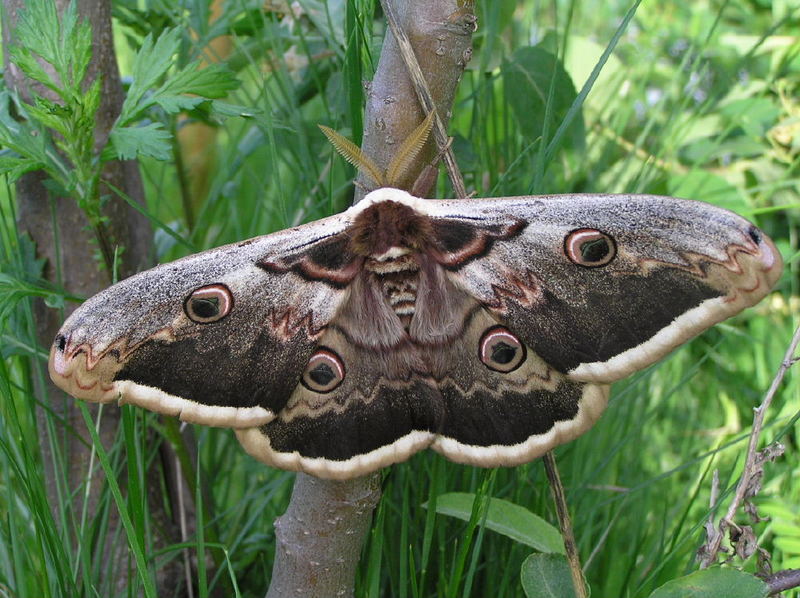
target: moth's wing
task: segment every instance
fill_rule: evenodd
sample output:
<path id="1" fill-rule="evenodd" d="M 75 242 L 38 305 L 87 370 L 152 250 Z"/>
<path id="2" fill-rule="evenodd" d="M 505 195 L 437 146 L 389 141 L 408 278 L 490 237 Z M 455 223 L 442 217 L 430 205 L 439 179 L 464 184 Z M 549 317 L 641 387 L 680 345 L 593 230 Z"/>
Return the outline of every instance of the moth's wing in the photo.
<path id="1" fill-rule="evenodd" d="M 575 195 L 444 201 L 426 204 L 426 211 L 432 218 L 438 245 L 437 258 L 455 284 L 480 301 L 499 320 L 515 332 L 544 361 L 573 380 L 606 383 L 617 380 L 660 359 L 674 347 L 764 297 L 781 274 L 782 260 L 772 241 L 748 221 L 728 211 L 699 202 L 652 196 Z M 606 266 L 588 267 L 572 262 L 565 244 L 580 229 L 598 230 L 612 239 L 617 254 Z"/>
<path id="2" fill-rule="evenodd" d="M 247 452 L 260 461 L 279 468 L 306 472 L 324 478 L 345 479 L 363 475 L 382 467 L 405 460 L 412 454 L 431 445 L 441 425 L 444 412 L 440 394 L 418 350 L 403 337 L 402 325 L 373 285 L 363 284 L 361 277 L 352 284 L 347 304 L 343 305 L 334 322 L 320 339 L 317 349 L 309 361 L 309 369 L 321 354 L 340 381 L 329 390 L 315 387 L 305 374 L 286 404 L 272 421 L 258 427 L 237 430 L 237 436 Z"/>
<path id="3" fill-rule="evenodd" d="M 275 417 L 294 388 L 318 339 L 343 300 L 348 277 L 359 268 L 356 259 L 346 252 L 348 217 L 340 215 L 289 230 L 214 249 L 153 268 L 118 283 L 86 301 L 66 320 L 51 349 L 49 368 L 52 379 L 69 394 L 91 401 L 107 402 L 117 399 L 196 423 L 235 427 L 257 426 Z M 218 308 L 228 310 L 227 316 L 202 324 L 188 317 L 187 308 L 195 292 L 208 287 Z"/>
<path id="4" fill-rule="evenodd" d="M 529 462 L 555 447 L 579 436 L 594 424 L 606 407 L 609 386 L 583 383 L 569 379 L 549 365 L 529 347 L 520 348 L 523 360 L 513 371 L 503 372 L 490 369 L 480 358 L 482 339 L 488 331 L 498 328 L 496 320 L 482 307 L 476 306 L 465 321 L 463 334 L 459 342 L 431 349 L 426 361 L 439 370 L 437 378 L 445 415 L 432 448 L 454 461 L 486 467 L 511 466 Z"/>

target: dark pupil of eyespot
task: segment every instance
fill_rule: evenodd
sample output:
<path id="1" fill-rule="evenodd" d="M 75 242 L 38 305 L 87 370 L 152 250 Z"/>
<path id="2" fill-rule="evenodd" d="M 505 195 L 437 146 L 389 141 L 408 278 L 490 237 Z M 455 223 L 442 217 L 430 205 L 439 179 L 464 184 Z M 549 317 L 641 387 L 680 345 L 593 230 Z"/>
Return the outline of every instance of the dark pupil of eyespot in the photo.
<path id="1" fill-rule="evenodd" d="M 56 338 L 57 346 L 58 350 L 63 352 L 66 346 L 66 340 L 65 336 L 59 335 L 57 339 Z"/>
<path id="2" fill-rule="evenodd" d="M 219 314 L 219 299 L 215 297 L 209 297 L 205 298 L 192 299 L 192 309 L 195 315 L 200 318 L 213 318 Z"/>
<path id="3" fill-rule="evenodd" d="M 609 244 L 605 238 L 598 238 L 598 239 L 586 241 L 580 245 L 581 256 L 585 262 L 596 262 L 601 261 L 609 254 Z"/>
<path id="4" fill-rule="evenodd" d="M 753 226 L 751 226 L 748 231 L 748 233 L 751 239 L 754 243 L 759 244 L 761 241 L 761 236 L 758 230 Z"/>
<path id="5" fill-rule="evenodd" d="M 334 380 L 335 375 L 331 367 L 327 364 L 322 363 L 316 366 L 309 374 L 310 379 L 315 383 L 321 386 L 326 386 Z"/>
<path id="6" fill-rule="evenodd" d="M 515 357 L 517 352 L 517 348 L 501 341 L 494 344 L 491 349 L 491 358 L 494 363 L 503 364 L 509 364 Z"/>

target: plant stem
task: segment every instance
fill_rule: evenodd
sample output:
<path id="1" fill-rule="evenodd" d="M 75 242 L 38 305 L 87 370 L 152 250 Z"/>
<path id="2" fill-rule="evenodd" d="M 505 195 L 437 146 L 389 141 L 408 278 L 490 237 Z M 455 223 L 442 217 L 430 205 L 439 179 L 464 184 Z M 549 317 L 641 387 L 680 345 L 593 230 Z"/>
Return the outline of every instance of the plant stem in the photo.
<path id="1" fill-rule="evenodd" d="M 587 598 L 586 583 L 583 575 L 565 495 L 553 452 L 548 452 L 542 457 L 556 507 L 559 524 L 563 539 L 567 558 L 569 564 L 575 590 L 575 595 L 579 598 Z"/>
<path id="2" fill-rule="evenodd" d="M 765 415 L 785 376 L 791 366 L 797 361 L 794 356 L 800 341 L 800 326 L 795 331 L 779 368 L 761 404 L 754 411 L 754 418 L 750 436 L 745 464 L 734 495 L 727 509 L 725 516 L 721 518 L 716 529 L 705 545 L 701 549 L 702 553 L 701 568 L 706 568 L 716 563 L 719 552 L 727 530 L 732 525 L 737 512 L 745 498 L 756 468 L 757 449 Z"/>

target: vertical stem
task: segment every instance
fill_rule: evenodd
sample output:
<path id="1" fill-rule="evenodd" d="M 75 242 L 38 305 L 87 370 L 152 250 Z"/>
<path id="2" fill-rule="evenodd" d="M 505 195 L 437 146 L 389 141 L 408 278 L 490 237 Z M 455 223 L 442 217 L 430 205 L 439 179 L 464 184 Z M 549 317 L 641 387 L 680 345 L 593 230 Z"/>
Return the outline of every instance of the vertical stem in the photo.
<path id="1" fill-rule="evenodd" d="M 287 511 L 275 523 L 277 546 L 272 580 L 266 598 L 282 598 L 290 596 L 302 596 L 306 598 L 352 597 L 356 567 L 360 559 L 361 549 L 372 520 L 372 514 L 380 498 L 380 471 L 367 476 L 345 481 L 321 480 L 305 474 L 298 474 Z"/>
<path id="2" fill-rule="evenodd" d="M 564 543 L 567 558 L 575 589 L 575 595 L 579 598 L 587 598 L 586 585 L 582 571 L 564 490 L 553 453 L 548 451 L 543 457 L 543 461 L 556 507 L 558 520 Z"/>
<path id="3" fill-rule="evenodd" d="M 272 580 L 267 598 L 294 596 L 321 598 L 353 596 L 355 573 L 363 543 L 371 523 L 373 510 L 378 504 L 380 472 L 345 482 L 318 479 L 298 473 L 288 510 L 276 522 L 277 545 Z M 443 123 L 447 124 L 458 83 L 471 52 L 471 38 L 475 22 L 474 14 L 457 0 L 394 0 L 393 5 L 398 21 L 408 36 Z M 367 92 L 367 103 L 362 151 L 382 169 L 386 168 L 399 145 L 424 120 L 425 112 L 419 102 L 406 65 L 393 35 L 387 32 L 377 70 Z M 399 185 L 408 190 L 436 153 L 436 145 L 430 142 L 408 171 L 407 179 Z M 357 191 L 356 202 L 364 195 Z"/>

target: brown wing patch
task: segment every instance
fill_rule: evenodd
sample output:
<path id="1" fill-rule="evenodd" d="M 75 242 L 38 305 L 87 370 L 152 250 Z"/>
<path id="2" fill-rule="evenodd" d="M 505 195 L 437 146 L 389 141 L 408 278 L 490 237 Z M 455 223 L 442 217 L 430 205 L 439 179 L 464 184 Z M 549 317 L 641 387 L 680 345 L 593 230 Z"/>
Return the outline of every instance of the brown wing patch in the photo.
<path id="1" fill-rule="evenodd" d="M 530 461 L 556 446 L 575 437 L 589 428 L 604 410 L 607 398 L 607 387 L 591 387 L 568 380 L 548 364 L 529 347 L 520 346 L 513 330 L 498 327 L 497 322 L 485 309 L 474 310 L 459 342 L 431 351 L 427 359 L 438 369 L 434 375 L 441 394 L 444 411 L 441 429 L 433 448 L 454 461 L 483 466 L 511 465 Z M 503 371 L 487 359 L 487 334 L 503 347 L 494 356 L 510 366 Z"/>
<path id="2" fill-rule="evenodd" d="M 335 288 L 345 288 L 360 271 L 363 259 L 353 253 L 350 248 L 350 241 L 348 233 L 342 233 L 325 240 L 316 242 L 313 246 L 288 255 L 268 256 L 257 261 L 256 265 L 266 271 L 275 273 L 294 272 L 306 280 L 323 282 Z"/>
<path id="3" fill-rule="evenodd" d="M 526 221 L 519 219 L 511 219 L 503 223 L 496 222 L 475 224 L 462 220 L 442 218 L 444 219 L 432 219 L 432 241 L 431 254 L 436 261 L 449 270 L 456 270 L 472 261 L 485 256 L 490 252 L 493 244 L 498 240 L 510 240 L 522 233 L 527 225 Z"/>

